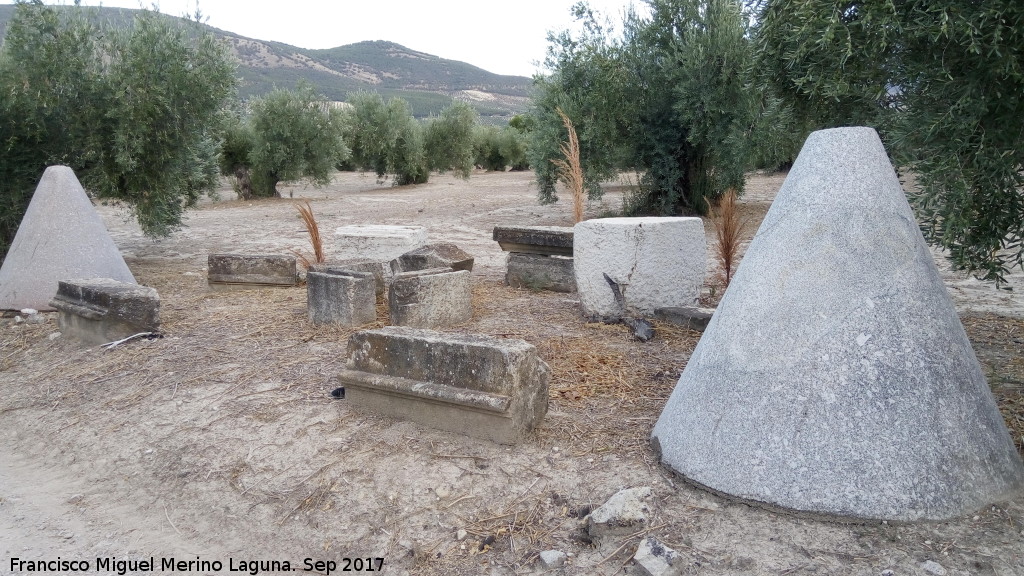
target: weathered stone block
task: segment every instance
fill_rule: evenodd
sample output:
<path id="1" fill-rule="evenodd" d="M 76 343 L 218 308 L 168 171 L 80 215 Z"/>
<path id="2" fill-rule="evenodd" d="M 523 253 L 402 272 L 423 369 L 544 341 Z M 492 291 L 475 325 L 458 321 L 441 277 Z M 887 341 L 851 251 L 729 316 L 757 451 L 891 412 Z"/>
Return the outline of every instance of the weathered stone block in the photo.
<path id="1" fill-rule="evenodd" d="M 331 252 L 340 259 L 365 259 L 377 262 L 389 262 L 405 253 L 420 247 L 427 243 L 427 232 L 424 227 L 416 226 L 368 225 L 352 225 L 337 228 Z"/>
<path id="2" fill-rule="evenodd" d="M 700 332 L 704 332 L 714 313 L 714 309 L 704 308 L 685 308 L 671 307 L 669 308 L 659 308 L 655 310 L 654 315 L 656 319 L 670 323 L 691 330 Z"/>
<path id="3" fill-rule="evenodd" d="M 871 128 L 840 128 L 810 134 L 653 429 L 652 442 L 663 463 L 691 481 L 737 497 L 803 511 L 886 521 L 943 520 L 972 513 L 990 504 L 1016 496 L 1024 487 L 1024 468 L 879 136 Z"/>
<path id="4" fill-rule="evenodd" d="M 569 257 L 543 255 L 512 252 L 508 254 L 505 280 L 509 286 L 534 290 L 546 290 L 558 292 L 576 292 L 573 258 Z"/>
<path id="5" fill-rule="evenodd" d="M 71 168 L 66 166 L 49 166 L 43 173 L 0 269 L 0 310 L 30 308 L 42 311 L 52 310 L 48 302 L 57 294 L 59 280 L 79 278 L 108 278 L 135 284 L 135 279 L 93 205 Z"/>
<path id="6" fill-rule="evenodd" d="M 504 251 L 548 255 L 573 256 L 573 228 L 569 227 L 534 226 L 497 226 L 493 229 L 492 237 Z"/>
<path id="7" fill-rule="evenodd" d="M 456 244 L 448 242 L 430 243 L 402 255 L 389 264 L 394 273 L 425 270 L 432 268 L 450 268 L 456 270 L 472 271 L 474 260 L 472 255 L 459 248 Z"/>
<path id="8" fill-rule="evenodd" d="M 358 272 L 342 270 L 336 270 L 325 272 L 307 272 L 307 304 L 310 321 L 314 324 L 334 324 L 346 327 L 356 327 L 376 321 L 376 304 L 375 283 L 373 274 L 366 272 Z"/>
<path id="9" fill-rule="evenodd" d="M 385 263 L 364 259 L 353 259 L 349 260 L 332 260 L 325 263 L 312 264 L 309 269 L 309 272 L 334 273 L 341 272 L 362 272 L 372 274 L 375 284 L 375 292 L 378 297 L 383 296 L 386 290 L 385 267 Z"/>
<path id="10" fill-rule="evenodd" d="M 454 271 L 449 268 L 437 268 L 420 271 L 408 272 L 396 274 L 389 289 L 389 309 L 391 324 L 399 326 L 407 326 L 419 328 L 437 328 L 456 325 L 467 321 L 472 317 L 471 294 L 471 273 L 467 271 Z"/>
<path id="11" fill-rule="evenodd" d="M 295 286 L 297 278 L 295 257 L 282 255 L 209 254 L 208 259 L 208 285 L 215 289 L 239 289 L 273 287 L 286 287 Z"/>
<path id="12" fill-rule="evenodd" d="M 49 304 L 58 311 L 58 323 L 62 334 L 75 338 L 87 345 L 97 345 L 118 340 L 142 332 L 154 332 L 159 330 L 159 297 L 155 289 L 105 278 L 64 280 L 58 283 L 58 291 Z"/>
<path id="13" fill-rule="evenodd" d="M 538 356 L 533 346 L 521 340 L 462 334 L 448 334 L 404 327 L 390 326 L 386 328 L 356 332 L 349 339 L 347 365 L 337 379 L 346 389 L 346 400 L 356 410 L 366 410 L 440 429 L 506 444 L 518 442 L 541 422 L 547 410 L 550 369 Z"/>
<path id="14" fill-rule="evenodd" d="M 633 315 L 651 315 L 659 307 L 691 307 L 695 305 L 704 281 L 706 258 L 706 244 L 702 220 L 698 218 L 664 217 L 594 219 L 578 223 L 575 227 L 574 252 L 574 267 L 577 287 L 584 313 L 588 317 L 604 319 Z"/>

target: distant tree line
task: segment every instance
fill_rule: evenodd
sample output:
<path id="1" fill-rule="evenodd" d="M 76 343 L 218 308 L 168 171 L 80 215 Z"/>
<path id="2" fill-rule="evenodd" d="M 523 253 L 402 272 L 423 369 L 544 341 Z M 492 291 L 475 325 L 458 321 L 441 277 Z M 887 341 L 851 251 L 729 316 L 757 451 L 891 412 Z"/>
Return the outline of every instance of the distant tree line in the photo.
<path id="1" fill-rule="evenodd" d="M 39 0 L 19 0 L 0 51 L 0 256 L 5 255 L 45 166 L 53 164 L 71 165 L 86 188 L 97 197 L 120 202 L 134 215 L 146 235 L 165 236 L 180 226 L 184 210 L 216 188 L 220 174 L 232 176 L 242 198 L 279 196 L 278 184 L 303 179 L 326 185 L 337 168 L 368 170 L 399 185 L 425 183 L 432 171 L 449 171 L 466 178 L 477 164 L 491 170 L 525 169 L 525 142 L 528 123 L 521 118 L 505 129 L 481 126 L 474 108 L 458 101 L 425 122 L 414 119 L 406 102 L 369 93 L 355 94 L 349 107 L 334 107 L 306 83 L 293 90 L 277 90 L 244 103 L 237 101 L 237 64 L 227 47 L 196 25 L 200 15 L 188 22 L 140 10 L 131 26 L 119 27 L 88 16 L 84 8 L 46 6 Z"/>

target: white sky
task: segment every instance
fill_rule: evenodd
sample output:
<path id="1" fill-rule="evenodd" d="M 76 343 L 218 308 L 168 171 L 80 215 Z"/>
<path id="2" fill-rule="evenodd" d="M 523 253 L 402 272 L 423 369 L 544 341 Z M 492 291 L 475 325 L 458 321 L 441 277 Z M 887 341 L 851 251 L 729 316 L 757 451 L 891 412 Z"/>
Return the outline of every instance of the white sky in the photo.
<path id="1" fill-rule="evenodd" d="M 547 32 L 566 30 L 572 23 L 570 8 L 577 0 L 515 0 L 511 2 L 483 0 L 199 0 L 199 8 L 211 26 L 255 39 L 272 40 L 310 49 L 330 48 L 366 40 L 385 40 L 444 58 L 466 62 L 494 73 L 530 76 L 537 71 L 545 56 Z M 590 4 L 618 24 L 631 0 L 590 0 Z M 178 16 L 195 11 L 196 0 L 159 0 L 159 11 Z M 136 0 L 83 0 L 82 4 L 134 8 L 153 4 Z M 72 3 L 48 0 L 47 4 Z"/>

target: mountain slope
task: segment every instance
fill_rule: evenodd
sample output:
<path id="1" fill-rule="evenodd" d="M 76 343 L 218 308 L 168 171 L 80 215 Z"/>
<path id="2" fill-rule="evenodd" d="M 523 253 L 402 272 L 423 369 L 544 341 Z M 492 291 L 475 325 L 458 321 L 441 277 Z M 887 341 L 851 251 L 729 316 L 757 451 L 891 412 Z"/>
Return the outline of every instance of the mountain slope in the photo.
<path id="1" fill-rule="evenodd" d="M 407 100 L 416 116 L 422 117 L 437 113 L 455 99 L 466 101 L 476 107 L 485 122 L 503 123 L 514 114 L 526 111 L 532 80 L 526 77 L 498 75 L 466 63 L 442 58 L 413 50 L 392 42 L 370 41 L 321 50 L 305 49 L 276 42 L 253 39 L 207 26 L 208 30 L 229 43 L 239 61 L 240 94 L 243 98 L 266 93 L 275 87 L 290 88 L 303 79 L 311 83 L 330 100 L 344 101 L 359 90 L 375 91 L 386 97 L 398 96 Z M 63 9 L 87 9 L 98 18 L 120 24 L 128 21 L 137 10 L 112 8 L 77 8 L 70 6 Z M 0 36 L 4 33 L 7 23 L 14 13 L 14 5 L 0 5 Z"/>

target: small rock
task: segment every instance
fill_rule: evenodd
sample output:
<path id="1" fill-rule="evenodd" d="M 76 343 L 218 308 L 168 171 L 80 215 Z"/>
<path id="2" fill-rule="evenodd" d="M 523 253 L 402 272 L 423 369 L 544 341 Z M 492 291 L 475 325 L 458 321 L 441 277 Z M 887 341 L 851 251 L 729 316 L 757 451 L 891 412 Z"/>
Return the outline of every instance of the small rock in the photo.
<path id="1" fill-rule="evenodd" d="M 447 498 L 450 494 L 450 490 L 446 487 L 442 486 L 435 487 L 435 493 L 438 498 Z"/>
<path id="2" fill-rule="evenodd" d="M 67 501 L 67 503 L 71 504 L 75 504 L 79 502 L 84 498 L 84 494 L 77 494 L 70 497 Z"/>
<path id="3" fill-rule="evenodd" d="M 561 567 L 566 563 L 567 556 L 564 552 L 556 550 L 548 550 L 540 553 L 540 559 L 545 568 L 552 569 Z"/>
<path id="4" fill-rule="evenodd" d="M 45 323 L 47 321 L 47 317 L 44 315 L 38 313 L 27 316 L 27 323 L 36 325 Z"/>
<path id="5" fill-rule="evenodd" d="M 28 316 L 38 314 L 38 310 L 31 308 L 20 309 L 21 314 Z"/>
<path id="6" fill-rule="evenodd" d="M 59 332 L 55 332 L 48 335 L 48 340 L 52 341 L 57 339 L 61 337 L 63 333 Z"/>
<path id="7" fill-rule="evenodd" d="M 653 537 L 647 537 L 641 543 L 633 559 L 643 576 L 675 576 L 681 574 L 682 562 L 678 553 L 674 550 L 669 548 Z"/>
<path id="8" fill-rule="evenodd" d="M 879 576 L 895 576 L 895 572 L 890 569 L 889 569 L 882 571 Z"/>
<path id="9" fill-rule="evenodd" d="M 591 539 L 598 539 L 608 536 L 623 536 L 631 534 L 646 527 L 649 522 L 650 507 L 647 502 L 652 496 L 652 491 L 650 487 L 640 487 L 620 491 L 614 495 L 604 504 L 593 511 L 584 519 L 587 531 Z"/>
<path id="10" fill-rule="evenodd" d="M 463 541 L 467 538 L 468 534 L 466 530 L 462 529 L 459 529 L 456 534 L 456 539 L 459 541 Z"/>
<path id="11" fill-rule="evenodd" d="M 929 560 L 921 564 L 921 568 L 926 572 L 935 576 L 944 576 L 947 574 L 947 570 L 939 564 L 933 561 Z"/>
<path id="12" fill-rule="evenodd" d="M 25 321 L 20 315 L 16 315 L 14 318 L 16 324 L 19 324 Z"/>

